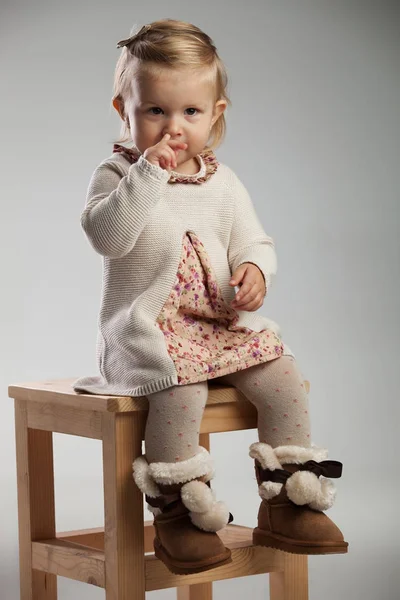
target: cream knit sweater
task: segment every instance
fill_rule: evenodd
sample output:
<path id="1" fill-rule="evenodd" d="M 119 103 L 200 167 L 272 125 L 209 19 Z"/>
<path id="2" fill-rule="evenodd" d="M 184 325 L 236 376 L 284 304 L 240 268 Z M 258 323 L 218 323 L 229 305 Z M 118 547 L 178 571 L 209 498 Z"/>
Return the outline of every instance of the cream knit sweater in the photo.
<path id="1" fill-rule="evenodd" d="M 234 172 L 226 164 L 219 163 L 217 171 L 202 184 L 168 183 L 170 172 L 148 162 L 142 155 L 133 165 L 120 153 L 114 152 L 95 169 L 88 187 L 86 204 L 81 216 L 81 225 L 91 245 L 103 258 L 103 279 L 101 303 L 98 321 L 97 354 L 99 374 L 80 378 L 72 384 L 75 391 L 109 395 L 142 396 L 176 385 L 178 381 L 175 366 L 167 351 L 163 333 L 155 322 L 174 284 L 180 258 L 183 237 L 187 231 L 193 231 L 200 239 L 208 254 L 224 299 L 230 304 L 236 293 L 234 287 L 229 285 L 230 276 L 241 263 L 250 262 L 256 264 L 263 274 L 268 288 L 277 268 L 276 255 L 273 240 L 265 233 L 246 189 Z M 268 327 L 280 334 L 278 324 L 256 312 L 238 311 L 240 318 L 237 324 L 258 332 Z M 204 176 L 207 167 L 199 154 L 201 169 L 193 178 Z M 294 355 L 286 345 L 284 354 Z"/>

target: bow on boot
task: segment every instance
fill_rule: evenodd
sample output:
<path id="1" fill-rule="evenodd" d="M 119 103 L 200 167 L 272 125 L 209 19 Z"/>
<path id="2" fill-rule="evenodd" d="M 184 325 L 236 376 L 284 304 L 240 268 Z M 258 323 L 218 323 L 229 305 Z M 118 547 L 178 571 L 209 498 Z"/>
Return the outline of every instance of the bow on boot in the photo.
<path id="1" fill-rule="evenodd" d="M 284 468 L 272 470 L 268 469 L 263 469 L 260 464 L 256 462 L 255 466 L 258 479 L 262 487 L 267 491 L 268 489 L 277 490 L 282 488 L 270 488 L 264 484 L 271 482 L 277 483 L 282 485 L 286 483 L 286 493 L 290 500 L 299 505 L 307 504 L 312 508 L 316 510 L 326 510 L 333 505 L 336 494 L 336 490 L 331 482 L 327 480 L 319 480 L 320 476 L 335 478 L 340 478 L 342 474 L 342 462 L 331 460 L 327 460 L 320 462 L 313 460 L 309 460 L 303 464 L 296 465 L 297 469 L 293 472 Z M 273 492 L 271 498 L 276 494 Z"/>

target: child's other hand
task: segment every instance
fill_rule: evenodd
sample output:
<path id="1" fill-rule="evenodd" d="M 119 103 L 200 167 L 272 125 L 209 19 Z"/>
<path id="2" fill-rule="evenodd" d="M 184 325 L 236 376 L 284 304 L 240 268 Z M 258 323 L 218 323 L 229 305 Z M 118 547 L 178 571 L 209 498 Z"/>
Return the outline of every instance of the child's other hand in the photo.
<path id="1" fill-rule="evenodd" d="M 242 282 L 241 287 L 235 298 L 232 302 L 232 307 L 239 310 L 255 311 L 262 306 L 264 297 L 266 293 L 266 288 L 263 275 L 259 268 L 252 263 L 242 263 L 231 276 L 230 285 L 237 286 Z"/>
<path id="2" fill-rule="evenodd" d="M 159 166 L 164 169 L 169 171 L 177 167 L 177 154 L 181 149 L 183 150 L 187 148 L 187 144 L 179 141 L 170 139 L 170 134 L 165 134 L 161 141 L 145 150 L 143 154 L 144 158 L 153 165 Z"/>

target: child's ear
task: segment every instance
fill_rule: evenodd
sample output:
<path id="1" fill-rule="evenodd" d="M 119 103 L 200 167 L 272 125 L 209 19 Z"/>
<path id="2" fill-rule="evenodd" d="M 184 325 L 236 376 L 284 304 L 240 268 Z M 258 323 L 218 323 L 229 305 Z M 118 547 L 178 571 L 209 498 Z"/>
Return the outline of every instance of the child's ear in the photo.
<path id="1" fill-rule="evenodd" d="M 124 112 L 124 108 L 122 100 L 121 101 L 120 97 L 115 97 L 117 98 L 114 98 L 112 103 L 115 109 L 119 114 L 122 120 L 123 119 L 124 120 L 125 119 Z"/>
<path id="2" fill-rule="evenodd" d="M 227 106 L 227 102 L 222 99 L 217 101 L 214 107 L 214 109 L 213 124 L 214 124 L 225 110 Z"/>

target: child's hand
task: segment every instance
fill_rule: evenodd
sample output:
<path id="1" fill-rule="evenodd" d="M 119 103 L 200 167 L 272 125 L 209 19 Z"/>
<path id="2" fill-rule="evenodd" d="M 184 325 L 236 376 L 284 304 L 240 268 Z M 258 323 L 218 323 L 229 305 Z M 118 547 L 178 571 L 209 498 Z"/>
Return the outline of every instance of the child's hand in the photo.
<path id="1" fill-rule="evenodd" d="M 263 274 L 257 266 L 251 263 L 243 263 L 234 272 L 230 281 L 230 285 L 239 285 L 242 280 L 241 288 L 232 302 L 232 307 L 241 310 L 256 311 L 263 303 L 263 299 L 266 293 L 266 288 Z"/>
<path id="2" fill-rule="evenodd" d="M 145 150 L 143 154 L 144 158 L 152 164 L 169 171 L 177 167 L 177 154 L 181 148 L 183 150 L 187 148 L 187 144 L 179 141 L 170 139 L 170 134 L 165 134 L 161 141 L 152 147 Z"/>

